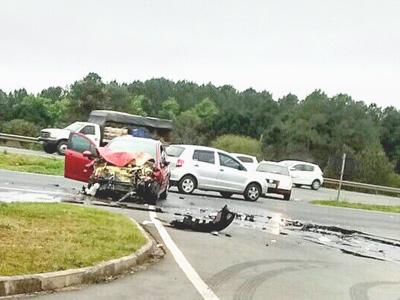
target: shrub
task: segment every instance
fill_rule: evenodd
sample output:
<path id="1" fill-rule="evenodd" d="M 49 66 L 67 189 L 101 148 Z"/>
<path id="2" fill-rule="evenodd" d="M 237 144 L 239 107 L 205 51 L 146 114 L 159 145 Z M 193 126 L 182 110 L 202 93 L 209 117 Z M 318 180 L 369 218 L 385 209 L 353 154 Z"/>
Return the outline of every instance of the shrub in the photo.
<path id="1" fill-rule="evenodd" d="M 212 147 L 224 150 L 228 152 L 237 153 L 241 153 L 256 156 L 260 159 L 262 157 L 261 144 L 259 141 L 250 137 L 230 134 L 220 136 L 215 140 L 211 143 Z"/>
<path id="2" fill-rule="evenodd" d="M 31 122 L 23 120 L 24 119 L 16 119 L 6 122 L 4 122 L 1 126 L 1 131 L 5 133 L 20 135 L 26 136 L 30 136 L 34 137 L 39 135 L 40 129 L 38 126 Z"/>

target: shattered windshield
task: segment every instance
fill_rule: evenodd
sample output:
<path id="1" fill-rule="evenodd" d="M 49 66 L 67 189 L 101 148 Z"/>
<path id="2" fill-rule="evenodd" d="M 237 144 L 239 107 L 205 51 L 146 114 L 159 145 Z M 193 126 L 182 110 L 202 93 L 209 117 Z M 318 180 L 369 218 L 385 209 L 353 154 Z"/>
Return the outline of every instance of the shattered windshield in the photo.
<path id="1" fill-rule="evenodd" d="M 289 172 L 287 167 L 285 167 L 273 164 L 267 164 L 263 163 L 258 166 L 257 171 L 262 172 L 273 173 L 282 175 L 289 176 Z"/>
<path id="2" fill-rule="evenodd" d="M 128 138 L 122 137 L 124 138 L 117 138 L 113 140 L 108 144 L 107 148 L 112 151 L 119 152 L 130 152 L 134 153 L 138 152 L 142 152 L 150 154 L 153 158 L 156 158 L 156 144 L 151 140 L 140 139 Z"/>

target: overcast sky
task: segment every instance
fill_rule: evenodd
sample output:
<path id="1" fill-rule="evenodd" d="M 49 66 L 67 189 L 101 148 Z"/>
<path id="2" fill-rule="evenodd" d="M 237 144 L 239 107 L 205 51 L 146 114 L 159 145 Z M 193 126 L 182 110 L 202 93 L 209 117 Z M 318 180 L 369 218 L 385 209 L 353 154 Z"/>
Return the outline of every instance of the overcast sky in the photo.
<path id="1" fill-rule="evenodd" d="M 258 90 L 269 90 L 275 99 L 287 93 L 293 93 L 302 98 L 315 89 L 322 89 L 330 96 L 340 93 L 349 93 L 354 99 L 385 106 L 393 105 L 400 109 L 400 0 L 258 0 L 196 0 L 123 1 L 45 0 L 0 0 L 0 89 L 7 91 L 23 87 L 35 93 L 46 87 L 57 85 L 65 86 L 91 72 L 96 72 L 106 81 L 115 79 L 121 83 L 160 77 L 176 80 L 187 80 L 218 85 L 229 84 L 240 90 L 252 87 Z"/>

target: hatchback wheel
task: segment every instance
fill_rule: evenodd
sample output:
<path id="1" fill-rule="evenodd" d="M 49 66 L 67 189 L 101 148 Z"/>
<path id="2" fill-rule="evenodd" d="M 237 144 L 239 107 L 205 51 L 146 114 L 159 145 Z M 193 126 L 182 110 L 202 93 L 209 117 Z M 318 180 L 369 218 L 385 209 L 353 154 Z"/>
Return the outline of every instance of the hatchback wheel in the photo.
<path id="1" fill-rule="evenodd" d="M 196 186 L 196 181 L 194 177 L 190 175 L 185 175 L 180 181 L 178 185 L 178 188 L 180 192 L 186 194 L 190 194 L 195 190 Z"/>
<path id="2" fill-rule="evenodd" d="M 257 201 L 260 196 L 262 192 L 261 187 L 256 183 L 250 183 L 247 187 L 244 193 L 244 196 L 247 201 Z"/>
<path id="3" fill-rule="evenodd" d="M 321 184 L 319 180 L 314 180 L 312 183 L 311 188 L 314 190 L 318 190 L 320 188 Z"/>
<path id="4" fill-rule="evenodd" d="M 291 191 L 287 192 L 283 194 L 284 200 L 288 200 L 289 202 L 291 195 Z"/>

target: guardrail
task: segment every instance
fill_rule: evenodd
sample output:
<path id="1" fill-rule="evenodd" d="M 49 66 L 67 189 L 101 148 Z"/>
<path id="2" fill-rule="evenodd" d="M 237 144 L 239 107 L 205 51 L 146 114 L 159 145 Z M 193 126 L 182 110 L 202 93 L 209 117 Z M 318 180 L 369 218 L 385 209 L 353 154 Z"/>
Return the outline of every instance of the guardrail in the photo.
<path id="1" fill-rule="evenodd" d="M 343 180 L 342 183 L 342 187 L 351 187 L 355 189 L 367 190 L 375 192 L 375 194 L 378 194 L 378 192 L 385 193 L 395 194 L 400 197 L 400 188 L 389 187 L 363 183 L 348 181 Z M 340 180 L 336 179 L 326 178 L 324 178 L 324 184 L 335 185 L 339 185 Z"/>
<path id="2" fill-rule="evenodd" d="M 16 135 L 12 134 L 0 133 L 0 139 L 7 140 L 23 142 L 36 143 L 40 143 L 40 142 L 37 137 L 32 137 Z"/>

